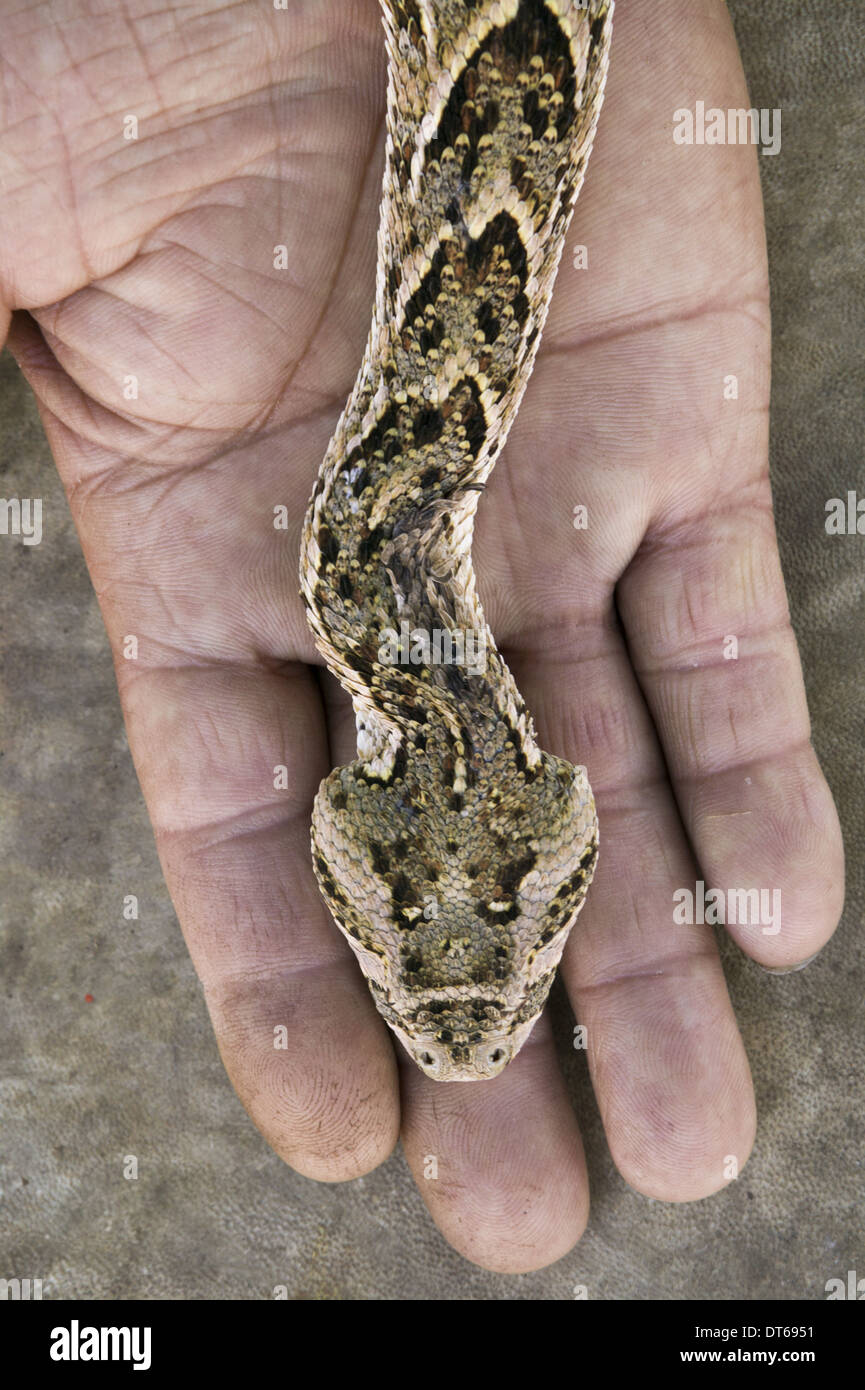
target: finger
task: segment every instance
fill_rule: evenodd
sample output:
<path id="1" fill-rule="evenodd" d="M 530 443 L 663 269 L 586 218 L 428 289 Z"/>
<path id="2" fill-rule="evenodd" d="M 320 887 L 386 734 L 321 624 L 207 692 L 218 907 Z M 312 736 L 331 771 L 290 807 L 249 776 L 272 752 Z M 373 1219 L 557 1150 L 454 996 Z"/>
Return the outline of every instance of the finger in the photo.
<path id="1" fill-rule="evenodd" d="M 588 1179 L 580 1135 L 558 1066 L 549 1021 L 543 1016 L 516 1058 L 494 1080 L 469 1083 L 431 1081 L 407 1057 L 401 1061 L 405 1153 L 427 1207 L 446 1240 L 466 1258 L 487 1269 L 507 1273 L 523 1273 L 543 1267 L 562 1257 L 579 1240 L 588 1219 L 589 1199 Z"/>
<path id="2" fill-rule="evenodd" d="M 678 885 L 692 881 L 695 870 L 672 799 L 657 742 L 609 607 L 586 610 L 583 624 L 555 632 L 537 630 L 506 655 L 534 716 L 542 746 L 588 768 L 600 822 L 600 858 L 595 878 L 564 955 L 561 970 L 585 1036 L 590 1067 L 612 1155 L 624 1178 L 642 1193 L 667 1200 L 693 1200 L 719 1189 L 743 1164 L 753 1141 L 755 1120 L 749 1071 L 710 928 L 675 923 L 673 894 Z"/>
<path id="3" fill-rule="evenodd" d="M 835 930 L 843 902 L 844 873 L 843 848 L 835 806 L 810 742 L 810 725 L 798 651 L 791 626 L 775 536 L 768 479 L 748 486 L 731 460 L 727 486 L 714 498 L 711 513 L 650 530 L 644 545 L 619 586 L 619 604 L 634 665 L 660 737 L 682 816 L 700 864 L 700 884 L 693 884 L 694 909 L 724 923 L 742 948 L 766 967 L 791 966 L 817 953 Z"/>
<path id="4" fill-rule="evenodd" d="M 268 1141 L 295 1169 L 319 1180 L 342 1180 L 371 1170 L 392 1151 L 398 1129 L 398 1099 L 393 1052 L 350 951 L 329 919 L 311 870 L 308 812 L 320 773 L 328 769 L 315 679 L 302 667 L 280 677 L 254 669 L 188 666 L 148 668 L 138 663 L 134 671 L 122 670 L 120 681 L 131 747 L 148 804 L 167 881 L 206 998 L 225 1065 L 243 1103 Z"/>
<path id="5" fill-rule="evenodd" d="M 692 105 L 686 93 L 709 90 L 719 109 L 746 110 L 749 103 L 732 25 L 723 5 L 680 2 L 657 8 L 651 36 L 655 61 L 645 64 L 646 25 L 637 5 L 622 8 L 616 19 L 616 49 L 597 152 L 579 214 L 579 238 L 590 246 L 598 273 L 562 272 L 545 345 L 578 346 L 579 378 L 562 379 L 562 390 L 578 388 L 596 468 L 608 470 L 611 485 L 592 515 L 602 520 L 611 499 L 638 498 L 645 517 L 637 558 L 626 571 L 616 592 L 629 647 L 671 771 L 679 809 L 699 862 L 705 891 L 719 890 L 727 923 L 739 944 L 764 965 L 784 968 L 813 955 L 829 938 L 841 911 L 844 854 L 834 806 L 810 744 L 805 696 L 776 547 L 767 470 L 769 375 L 769 306 L 758 158 L 750 143 L 683 147 L 672 138 L 670 112 Z M 625 99 L 668 116 L 647 121 L 638 143 L 614 113 Z M 729 923 L 728 904 L 740 917 L 740 904 L 751 920 Z M 640 206 L 639 237 L 628 211 Z"/>

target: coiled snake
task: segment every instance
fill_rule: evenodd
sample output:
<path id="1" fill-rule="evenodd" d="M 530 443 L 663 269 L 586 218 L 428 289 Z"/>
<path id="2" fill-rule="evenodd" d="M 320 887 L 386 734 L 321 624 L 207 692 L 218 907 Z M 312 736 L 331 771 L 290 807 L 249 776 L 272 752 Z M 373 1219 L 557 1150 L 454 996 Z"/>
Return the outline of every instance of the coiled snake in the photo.
<path id="1" fill-rule="evenodd" d="M 569 222 L 591 149 L 606 78 L 613 0 L 382 0 L 389 63 L 386 161 L 372 324 L 361 369 L 321 466 L 304 525 L 300 561 L 301 592 L 318 649 L 352 698 L 357 720 L 357 761 L 333 771 L 318 791 L 311 824 L 314 866 L 324 898 L 360 963 L 380 1012 L 422 1070 L 440 1081 L 494 1077 L 517 1054 L 542 1009 L 568 934 L 591 882 L 599 845 L 595 807 L 585 771 L 538 749 L 529 713 L 483 619 L 471 561 L 472 530 L 479 495 L 508 436 L 533 364 Z"/>

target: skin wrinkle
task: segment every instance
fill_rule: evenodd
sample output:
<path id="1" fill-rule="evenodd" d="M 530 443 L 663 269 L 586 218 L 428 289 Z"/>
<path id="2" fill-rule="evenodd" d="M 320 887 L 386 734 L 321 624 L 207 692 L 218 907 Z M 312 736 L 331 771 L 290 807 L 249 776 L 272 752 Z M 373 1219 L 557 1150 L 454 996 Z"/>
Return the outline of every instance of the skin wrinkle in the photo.
<path id="1" fill-rule="evenodd" d="M 577 987 L 581 993 L 588 993 L 615 987 L 633 982 L 661 978 L 687 979 L 696 960 L 716 964 L 716 955 L 714 950 L 695 950 L 688 952 L 682 952 L 656 962 L 656 968 L 639 970 L 626 969 L 612 974 L 603 979 L 581 980 Z M 683 964 L 686 968 L 680 972 L 674 968 Z"/>
<path id="2" fill-rule="evenodd" d="M 40 322 L 46 344 L 60 363 L 61 359 L 54 344 L 58 344 L 74 353 L 78 351 L 73 341 L 63 337 L 59 331 L 61 314 L 75 308 L 74 299 L 59 302 L 54 309 L 51 327 L 46 327 Z M 198 389 L 202 391 L 202 382 L 192 377 L 181 361 L 165 349 L 140 322 L 137 326 L 137 332 L 151 344 L 160 356 L 165 356 L 174 370 L 191 381 Z M 112 289 L 100 283 L 88 287 L 88 292 L 109 297 L 117 297 Z M 116 403 L 97 398 L 98 403 L 118 414 L 123 414 L 117 408 Z M 135 422 L 135 417 L 128 412 L 129 422 Z M 39 322 L 46 312 L 39 311 Z"/>
<path id="3" fill-rule="evenodd" d="M 369 152 L 363 168 L 363 176 L 358 180 L 354 203 L 346 223 L 347 227 L 346 239 L 336 260 L 327 291 L 323 299 L 322 308 L 307 338 L 305 345 L 298 354 L 296 363 L 284 383 L 281 391 L 275 398 L 270 411 L 262 420 L 262 424 L 266 424 L 268 420 L 276 411 L 287 395 L 302 361 L 316 339 L 326 315 L 334 288 L 337 283 L 347 255 L 351 229 L 357 213 L 358 202 L 361 196 L 367 174 L 378 153 L 377 140 L 371 143 Z M 376 135 L 380 136 L 382 127 L 380 126 Z"/>
<path id="4" fill-rule="evenodd" d="M 791 742 L 779 744 L 778 749 L 756 759 L 753 755 L 745 756 L 741 759 L 719 765 L 715 770 L 718 773 L 740 772 L 750 768 L 758 769 L 765 764 L 770 764 L 787 755 L 811 748 L 810 730 L 795 738 Z M 705 768 L 696 769 L 692 772 L 682 771 L 677 774 L 676 780 L 686 786 L 693 783 L 702 783 L 705 779 Z"/>
<path id="5" fill-rule="evenodd" d="M 239 104 L 236 98 L 228 102 L 208 108 L 203 114 L 197 103 L 189 103 L 190 120 L 184 122 L 181 128 L 183 135 L 202 127 L 201 147 L 205 148 L 209 143 L 209 137 L 205 138 L 207 125 L 233 117 Z M 155 167 L 166 164 L 171 165 L 176 155 L 174 149 L 153 154 L 152 158 L 126 165 L 93 186 L 92 192 L 103 192 L 115 183 L 127 181 L 133 174 L 138 177 Z M 273 146 L 256 147 L 255 151 L 246 153 L 242 162 L 222 178 L 223 184 L 248 172 L 252 177 L 252 169 L 276 156 L 282 146 L 275 133 Z M 307 98 L 320 102 L 328 94 L 317 87 L 307 93 L 291 93 L 291 102 L 294 107 Z M 321 151 L 317 149 L 304 150 L 299 148 L 292 151 L 292 159 L 321 159 Z M 164 128 L 153 132 L 146 143 L 158 141 L 163 135 L 174 134 L 177 128 L 166 121 Z M 263 95 L 263 105 L 273 106 L 273 94 L 263 85 L 249 95 Z M 166 112 L 160 108 L 157 113 L 161 116 L 182 115 L 182 108 Z M 179 190 L 175 188 L 169 193 L 162 193 L 161 198 L 177 196 Z M 194 184 L 190 186 L 190 193 L 200 193 L 200 187 Z M 331 90 L 333 95 L 341 94 L 343 89 L 336 87 Z M 107 136 L 105 142 L 106 149 L 113 145 Z M 87 153 L 99 154 L 99 146 Z M 184 205 L 179 206 L 177 213 L 184 211 Z"/>
<path id="6" fill-rule="evenodd" d="M 729 670 L 730 660 L 724 657 L 701 657 L 696 665 L 693 660 L 688 658 L 688 652 L 693 653 L 706 644 L 695 642 L 691 648 L 683 647 L 681 654 L 683 660 L 656 666 L 649 666 L 635 663 L 634 669 L 641 681 L 645 678 L 655 679 L 671 675 L 682 676 L 699 675 L 707 671 L 718 670 Z M 782 654 L 768 649 L 757 651 L 741 651 L 736 659 L 741 664 L 739 669 L 745 665 L 759 673 L 762 668 L 770 667 L 773 662 L 786 660 Z M 751 642 L 756 634 L 750 633 L 736 633 L 737 637 L 745 636 Z M 778 630 L 774 627 L 763 631 L 774 632 Z M 717 642 L 712 645 L 717 648 Z"/>
<path id="7" fill-rule="evenodd" d="M 156 96 L 160 108 L 164 107 L 164 101 L 156 75 L 151 70 L 146 50 L 139 37 L 136 21 L 131 12 L 126 0 L 121 0 L 120 9 L 124 19 L 134 47 L 148 81 Z M 139 18 L 143 22 L 148 17 L 142 14 Z"/>
<path id="8" fill-rule="evenodd" d="M 678 327 L 695 320 L 702 322 L 713 316 L 723 317 L 750 316 L 746 308 L 757 301 L 748 298 L 740 304 L 726 302 L 719 292 L 708 302 L 660 313 L 648 318 L 634 318 L 609 322 L 585 330 L 576 341 L 563 340 L 553 333 L 548 343 L 546 334 L 538 354 L 538 362 L 572 351 L 608 345 L 624 338 L 632 339 L 635 334 L 649 333 L 673 326 Z M 760 315 L 753 315 L 754 321 L 760 324 Z"/>

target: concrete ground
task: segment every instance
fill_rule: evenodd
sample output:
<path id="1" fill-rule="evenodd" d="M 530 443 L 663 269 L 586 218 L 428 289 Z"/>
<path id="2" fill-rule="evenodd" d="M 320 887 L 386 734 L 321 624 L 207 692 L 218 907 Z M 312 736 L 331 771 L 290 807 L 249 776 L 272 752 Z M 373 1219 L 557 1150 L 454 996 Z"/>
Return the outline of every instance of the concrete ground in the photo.
<path id="1" fill-rule="evenodd" d="M 0 493 L 44 498 L 43 544 L 4 544 L 0 557 L 0 638 L 3 711 L 0 786 L 0 1277 L 42 1277 L 46 1298 L 267 1298 L 280 1283 L 294 1299 L 571 1299 L 576 1283 L 601 1299 L 822 1299 L 827 1279 L 865 1272 L 865 1083 L 863 1079 L 863 746 L 865 742 L 865 537 L 825 535 L 824 503 L 852 488 L 865 497 L 862 228 L 865 224 L 863 11 L 849 0 L 735 0 L 732 8 L 755 106 L 783 109 L 783 152 L 759 161 L 767 206 L 775 331 L 771 461 L 782 553 L 803 660 L 817 748 L 842 814 L 848 859 L 848 908 L 834 940 L 806 972 L 773 978 L 725 943 L 726 971 L 754 1074 L 761 1122 L 753 1155 L 737 1183 L 696 1205 L 663 1205 L 630 1191 L 610 1162 L 582 1056 L 568 1048 L 569 1015 L 560 995 L 553 1006 L 573 1100 L 584 1125 L 594 1195 L 590 1228 L 578 1247 L 553 1267 L 524 1277 L 487 1274 L 452 1251 L 433 1227 L 399 1151 L 372 1175 L 340 1186 L 318 1185 L 289 1171 L 254 1129 L 227 1081 L 162 878 L 144 805 L 127 748 L 106 638 L 64 497 L 28 390 L 8 352 L 0 360 Z M 121 902 L 129 892 L 139 895 L 139 920 L 123 921 Z M 122 1177 L 125 1154 L 140 1157 L 138 1181 Z"/>

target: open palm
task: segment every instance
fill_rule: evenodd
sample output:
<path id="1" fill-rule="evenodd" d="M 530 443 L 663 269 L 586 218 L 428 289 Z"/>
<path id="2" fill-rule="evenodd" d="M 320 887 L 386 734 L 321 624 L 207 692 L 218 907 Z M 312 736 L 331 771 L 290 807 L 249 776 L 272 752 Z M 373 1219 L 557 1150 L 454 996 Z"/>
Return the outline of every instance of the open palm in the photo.
<path id="1" fill-rule="evenodd" d="M 496 1080 L 465 1086 L 430 1082 L 395 1046 L 312 878 L 309 813 L 320 778 L 355 755 L 351 705 L 319 665 L 297 593 L 298 539 L 311 483 L 361 359 L 371 308 L 383 148 L 384 57 L 376 0 L 292 0 L 288 9 L 215 0 L 165 7 L 149 18 L 58 0 L 31 12 L 0 0 L 5 34 L 0 113 L 0 294 L 13 316 L 10 343 L 36 393 L 110 635 L 131 744 L 164 869 L 233 1083 L 268 1142 L 300 1172 L 325 1181 L 357 1177 L 385 1159 L 399 1134 L 434 1219 L 459 1251 L 491 1269 L 526 1271 L 560 1257 L 580 1235 L 589 1209 L 584 1156 L 545 1017 L 513 1064 Z M 748 105 L 734 37 L 722 0 L 619 0 L 606 105 L 533 377 L 511 438 L 481 504 L 474 553 L 486 615 L 534 716 L 541 747 L 588 767 L 602 826 L 600 868 L 560 968 L 581 1024 L 612 1154 L 626 1180 L 649 1196 L 684 1201 L 714 1192 L 747 1157 L 755 1128 L 750 1078 L 710 927 L 677 923 L 673 894 L 684 887 L 781 890 L 781 930 L 735 924 L 736 941 L 766 967 L 792 967 L 825 944 L 840 912 L 844 865 L 835 811 L 810 744 L 806 705 L 774 537 L 768 470 L 768 295 L 758 173 L 753 149 L 675 145 L 671 120 L 676 107 Z"/>

